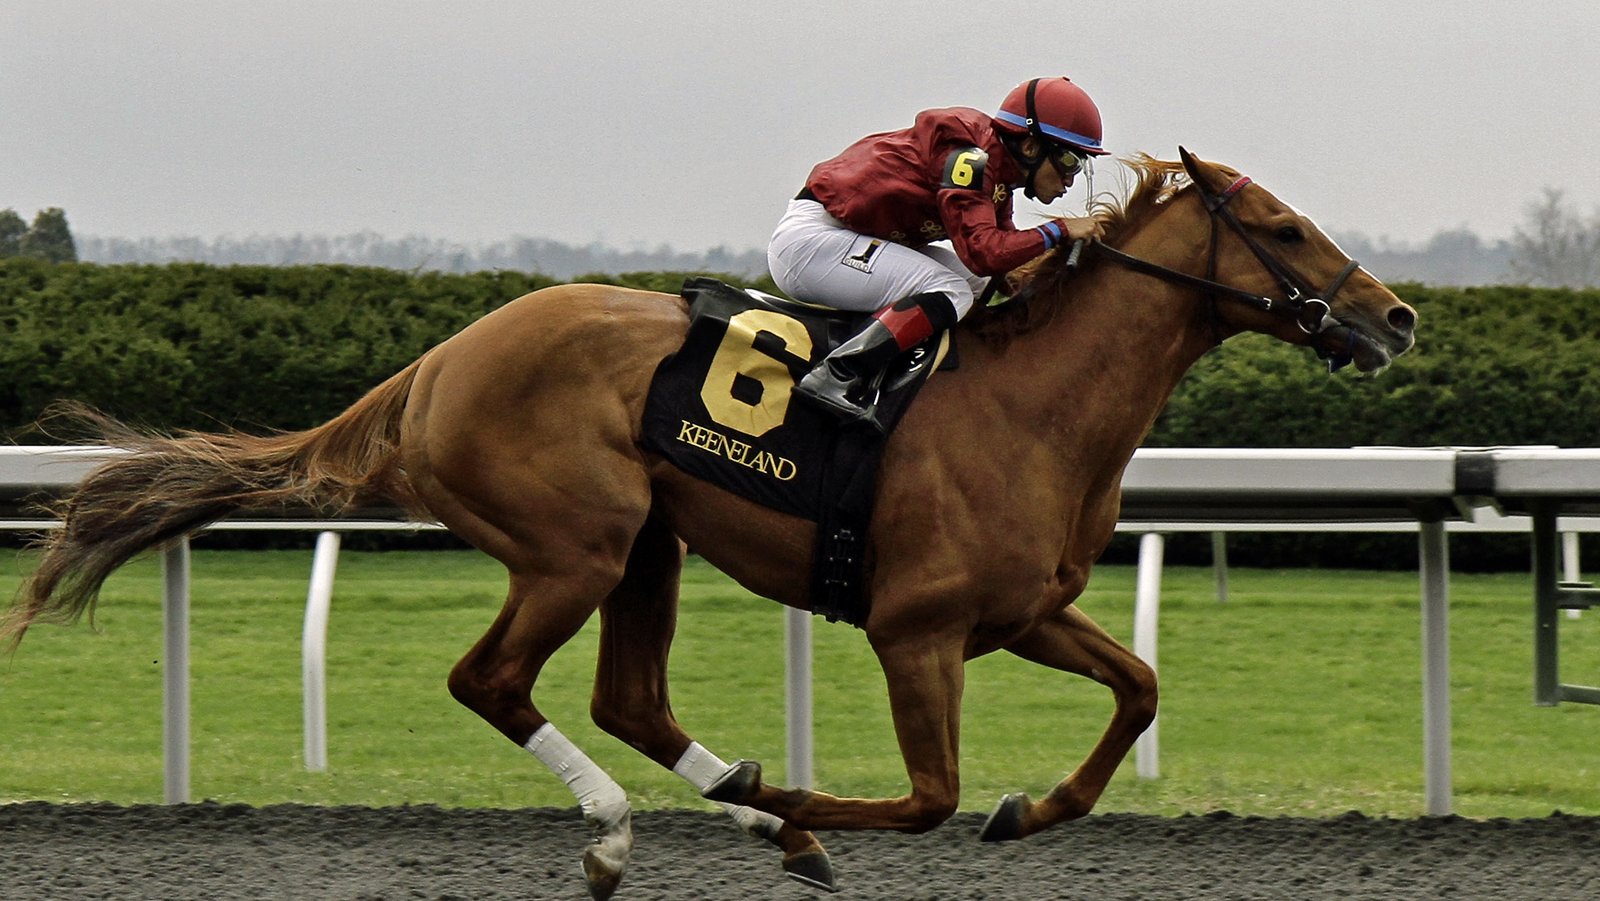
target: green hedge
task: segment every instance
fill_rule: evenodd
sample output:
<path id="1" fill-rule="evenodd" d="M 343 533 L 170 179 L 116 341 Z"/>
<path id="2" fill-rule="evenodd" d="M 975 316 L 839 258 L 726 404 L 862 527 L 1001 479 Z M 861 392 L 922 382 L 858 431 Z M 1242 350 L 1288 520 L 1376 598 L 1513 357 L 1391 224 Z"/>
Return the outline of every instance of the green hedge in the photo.
<path id="1" fill-rule="evenodd" d="M 554 283 L 541 276 L 506 271 L 460 275 L 339 266 L 103 265 L 0 260 L 0 427 L 14 443 L 48 443 L 32 423 L 57 398 L 80 399 L 124 419 L 162 428 L 299 428 L 325 421 L 369 389 L 469 322 L 519 295 Z M 1506 287 L 1459 289 L 1403 284 L 1395 288 L 1420 314 L 1418 347 L 1380 376 L 1327 375 L 1309 351 L 1249 334 L 1202 358 L 1182 384 L 1149 438 L 1150 446 L 1325 447 L 1531 444 L 1600 445 L 1600 381 L 1590 377 L 1600 348 L 1600 292 Z M 1238 537 L 1233 544 L 1239 562 L 1411 566 L 1416 558 L 1411 538 Z M 1527 565 L 1525 541 L 1457 538 L 1458 562 L 1503 568 Z M 676 292 L 683 273 L 636 273 L 579 279 Z M 1176 539 L 1168 555 L 1180 561 L 1207 557 L 1207 542 Z M 1127 556 L 1126 541 L 1113 554 Z"/>
<path id="2" fill-rule="evenodd" d="M 1174 447 L 1243 446 L 1320 447 L 1539 444 L 1593 446 L 1600 442 L 1600 382 L 1591 377 L 1600 354 L 1600 292 L 1517 287 L 1435 288 L 1401 283 L 1394 290 L 1419 313 L 1417 346 L 1378 376 L 1359 376 L 1348 370 L 1329 376 L 1309 351 L 1256 335 L 1240 336 L 1203 358 L 1185 378 L 1150 436 L 1149 445 Z"/>
<path id="3" fill-rule="evenodd" d="M 556 283 L 549 278 L 517 272 L 490 272 L 461 275 L 340 266 L 269 267 L 263 266 L 49 264 L 30 260 L 3 260 L 0 265 L 0 427 L 14 443 L 50 443 L 32 425 L 50 402 L 61 397 L 82 400 L 121 418 L 161 428 L 300 428 L 326 421 L 366 391 L 472 321 L 517 296 Z M 643 273 L 585 279 L 676 292 L 683 274 Z"/>

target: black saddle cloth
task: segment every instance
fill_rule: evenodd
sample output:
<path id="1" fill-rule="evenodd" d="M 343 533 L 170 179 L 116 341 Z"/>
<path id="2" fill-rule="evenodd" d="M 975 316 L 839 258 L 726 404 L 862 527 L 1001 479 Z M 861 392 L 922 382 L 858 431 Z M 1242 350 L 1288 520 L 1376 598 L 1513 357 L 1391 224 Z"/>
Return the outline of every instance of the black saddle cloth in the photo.
<path id="1" fill-rule="evenodd" d="M 871 417 L 845 423 L 791 395 L 793 387 L 825 354 L 859 330 L 868 316 L 795 303 L 758 292 L 742 291 L 712 279 L 691 279 L 684 287 L 692 318 L 683 346 L 660 364 L 652 382 L 644 414 L 644 444 L 690 474 L 765 506 L 819 523 L 819 540 L 813 591 L 816 613 L 860 625 L 867 613 L 861 589 L 861 560 L 884 441 L 933 369 L 949 355 L 950 336 L 937 336 L 899 357 L 874 389 Z"/>

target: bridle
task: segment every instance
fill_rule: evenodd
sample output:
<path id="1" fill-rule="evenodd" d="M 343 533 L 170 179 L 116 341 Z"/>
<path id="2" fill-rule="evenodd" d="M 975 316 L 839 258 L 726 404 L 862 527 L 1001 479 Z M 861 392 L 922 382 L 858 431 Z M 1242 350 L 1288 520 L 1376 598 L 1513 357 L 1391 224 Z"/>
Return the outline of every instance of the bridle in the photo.
<path id="1" fill-rule="evenodd" d="M 1340 324 L 1331 314 L 1331 302 L 1347 280 L 1361 265 L 1352 259 L 1333 279 L 1326 288 L 1319 291 L 1302 275 L 1253 238 L 1228 206 L 1229 201 L 1252 181 L 1242 175 L 1221 193 L 1213 193 L 1197 179 L 1192 180 L 1210 217 L 1211 228 L 1207 275 L 1203 278 L 1134 257 L 1104 244 L 1096 245 L 1095 252 L 1135 271 L 1201 290 L 1214 301 L 1219 295 L 1244 302 L 1260 310 L 1292 317 L 1303 332 L 1311 337 L 1311 345 L 1320 358 L 1327 360 L 1331 372 L 1351 362 L 1351 351 L 1334 352 L 1328 339 L 1336 336 L 1343 337 L 1348 348 L 1353 346 L 1359 334 L 1349 327 Z M 1220 221 L 1241 239 L 1284 290 L 1286 297 L 1279 299 L 1263 296 L 1215 281 Z"/>

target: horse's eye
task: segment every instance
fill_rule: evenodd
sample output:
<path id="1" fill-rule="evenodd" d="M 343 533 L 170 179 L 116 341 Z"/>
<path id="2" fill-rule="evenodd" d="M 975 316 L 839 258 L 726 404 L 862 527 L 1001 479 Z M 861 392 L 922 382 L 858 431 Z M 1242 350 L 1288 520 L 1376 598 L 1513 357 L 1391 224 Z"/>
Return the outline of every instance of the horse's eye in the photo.
<path id="1" fill-rule="evenodd" d="M 1286 225 L 1278 228 L 1275 233 L 1276 239 L 1283 243 L 1298 243 L 1304 240 L 1304 235 L 1300 229 L 1296 226 L 1290 225 Z"/>

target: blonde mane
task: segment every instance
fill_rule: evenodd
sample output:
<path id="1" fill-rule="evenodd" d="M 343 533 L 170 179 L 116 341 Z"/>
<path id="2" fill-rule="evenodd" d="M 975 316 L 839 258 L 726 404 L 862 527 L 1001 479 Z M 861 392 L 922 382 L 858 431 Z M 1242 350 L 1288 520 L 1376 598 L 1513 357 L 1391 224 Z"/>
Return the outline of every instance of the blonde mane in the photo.
<path id="1" fill-rule="evenodd" d="M 1091 214 L 1105 227 L 1105 240 L 1115 243 L 1132 222 L 1141 222 L 1157 208 L 1167 203 L 1191 183 L 1181 162 L 1161 160 L 1142 153 L 1119 161 L 1135 176 L 1131 190 L 1124 185 L 1124 193 L 1120 200 L 1106 194 L 1097 195 L 1090 203 Z"/>
<path id="2" fill-rule="evenodd" d="M 1070 247 L 1064 245 L 1045 253 L 1008 274 L 1005 281 L 1011 288 L 1011 298 L 1001 304 L 976 310 L 968 317 L 976 334 L 985 342 L 1002 346 L 1015 337 L 1035 330 L 1050 322 L 1059 306 L 1056 291 L 1048 290 L 1068 280 L 1073 272 L 1064 266 Z M 1162 160 L 1141 153 L 1119 160 L 1132 176 L 1132 180 L 1124 179 L 1119 194 L 1101 193 L 1090 200 L 1090 214 L 1103 224 L 1106 242 L 1114 244 L 1129 231 L 1191 186 L 1190 179 L 1181 162 Z"/>

